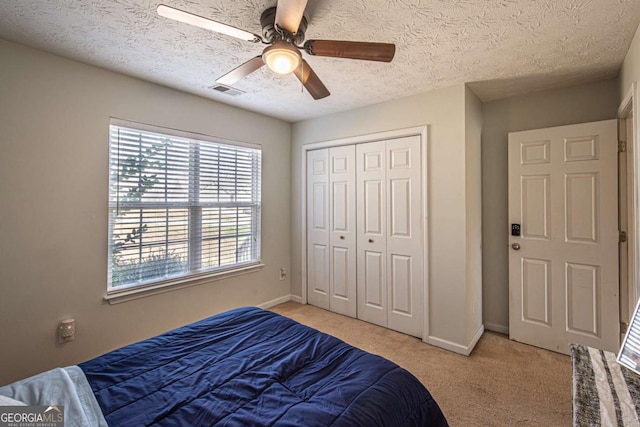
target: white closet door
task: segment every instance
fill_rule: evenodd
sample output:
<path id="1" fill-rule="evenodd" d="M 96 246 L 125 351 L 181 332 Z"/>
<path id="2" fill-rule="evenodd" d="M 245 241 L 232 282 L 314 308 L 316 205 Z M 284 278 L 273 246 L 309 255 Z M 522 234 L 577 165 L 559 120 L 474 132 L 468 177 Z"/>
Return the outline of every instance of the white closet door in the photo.
<path id="1" fill-rule="evenodd" d="M 401 332 L 418 337 L 422 337 L 423 301 L 423 270 L 422 251 L 423 245 L 421 181 L 421 147 L 419 135 L 386 141 L 386 155 L 387 166 L 386 171 L 387 195 L 386 199 L 387 215 L 387 235 L 386 244 L 387 266 L 387 297 L 388 327 Z"/>
<path id="2" fill-rule="evenodd" d="M 329 240 L 330 250 L 330 310 L 347 316 L 356 317 L 356 199 L 355 176 L 355 145 L 332 148 L 329 151 L 330 170 L 329 177 L 330 188 L 329 192 L 330 226 Z"/>
<path id="3" fill-rule="evenodd" d="M 330 306 L 330 296 L 329 275 L 330 271 L 329 228 L 329 149 L 307 151 L 307 277 L 308 299 L 309 303 L 328 310 Z"/>
<path id="4" fill-rule="evenodd" d="M 422 336 L 423 292 L 421 157 L 420 136 L 309 151 L 307 157 L 307 275 L 309 303 L 335 312 L 354 317 L 418 337 Z"/>
<path id="5" fill-rule="evenodd" d="M 386 245 L 386 168 L 385 141 L 358 144 L 356 148 L 357 164 L 357 197 L 358 201 L 357 224 L 357 292 L 358 318 L 382 326 L 387 327 L 387 293 L 386 278 L 387 274 Z"/>

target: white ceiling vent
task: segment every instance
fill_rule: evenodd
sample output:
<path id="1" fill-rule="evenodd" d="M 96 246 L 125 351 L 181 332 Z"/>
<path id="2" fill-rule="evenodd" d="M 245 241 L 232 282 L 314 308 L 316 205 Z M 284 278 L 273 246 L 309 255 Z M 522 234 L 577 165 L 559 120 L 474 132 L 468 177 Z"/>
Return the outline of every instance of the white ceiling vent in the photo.
<path id="1" fill-rule="evenodd" d="M 221 84 L 214 84 L 216 85 L 210 87 L 210 89 L 232 96 L 237 96 L 245 93 L 245 92 L 235 88 Z"/>

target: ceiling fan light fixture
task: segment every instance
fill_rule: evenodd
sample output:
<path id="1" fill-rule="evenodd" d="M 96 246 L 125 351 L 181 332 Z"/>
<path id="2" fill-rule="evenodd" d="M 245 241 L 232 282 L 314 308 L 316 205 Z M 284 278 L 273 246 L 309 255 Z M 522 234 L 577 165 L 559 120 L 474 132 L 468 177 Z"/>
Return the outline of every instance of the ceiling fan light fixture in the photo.
<path id="1" fill-rule="evenodd" d="M 283 41 L 279 41 L 266 48 L 263 53 L 262 57 L 267 66 L 275 73 L 284 75 L 292 72 L 301 64 L 301 56 L 299 50 L 289 43 Z"/>

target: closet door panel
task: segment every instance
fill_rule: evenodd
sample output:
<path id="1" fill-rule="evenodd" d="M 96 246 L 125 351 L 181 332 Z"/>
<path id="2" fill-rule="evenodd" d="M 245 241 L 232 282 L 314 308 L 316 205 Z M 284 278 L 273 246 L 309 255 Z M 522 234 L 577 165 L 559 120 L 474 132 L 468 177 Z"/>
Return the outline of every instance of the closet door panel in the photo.
<path id="1" fill-rule="evenodd" d="M 421 152 L 420 136 L 393 139 L 386 142 L 386 158 L 388 165 L 386 173 L 387 195 L 386 201 L 388 234 L 386 242 L 387 272 L 387 295 L 388 301 L 387 312 L 389 328 L 418 337 L 422 337 L 423 295 L 422 229 Z"/>
<path id="2" fill-rule="evenodd" d="M 365 276 L 363 281 L 364 287 L 364 292 L 358 295 L 359 298 L 363 298 L 365 307 L 377 310 L 384 311 L 384 301 L 386 300 L 385 289 L 383 285 L 384 276 L 385 254 L 373 251 L 363 251 L 364 267 L 364 272 Z"/>
<path id="3" fill-rule="evenodd" d="M 391 279 L 390 284 L 391 295 L 390 304 L 391 313 L 411 316 L 412 312 L 412 289 L 413 285 L 412 280 L 412 258 L 407 256 L 393 254 L 390 258 L 391 262 L 390 269 L 390 275 Z"/>
<path id="4" fill-rule="evenodd" d="M 387 269 L 386 250 L 386 195 L 385 170 L 386 166 L 385 149 L 385 141 L 360 144 L 356 145 L 357 189 L 357 270 L 358 318 L 373 323 L 387 327 L 387 285 L 386 274 Z"/>
<path id="5" fill-rule="evenodd" d="M 329 176 L 330 192 L 329 196 L 330 224 L 329 240 L 331 256 L 330 263 L 330 310 L 347 316 L 356 317 L 357 310 L 356 293 L 356 198 L 355 145 L 329 148 L 329 163 L 330 167 Z"/>
<path id="6" fill-rule="evenodd" d="M 307 152 L 307 279 L 308 303 L 326 309 L 330 309 L 330 276 L 329 215 L 329 149 L 321 149 Z"/>
<path id="7" fill-rule="evenodd" d="M 384 215 L 383 211 L 384 205 L 384 181 L 379 179 L 373 179 L 371 180 L 367 180 L 362 183 L 362 187 L 364 192 L 364 196 L 363 200 L 366 201 L 367 209 L 364 210 L 364 234 L 381 237 L 384 229 L 383 219 Z"/>

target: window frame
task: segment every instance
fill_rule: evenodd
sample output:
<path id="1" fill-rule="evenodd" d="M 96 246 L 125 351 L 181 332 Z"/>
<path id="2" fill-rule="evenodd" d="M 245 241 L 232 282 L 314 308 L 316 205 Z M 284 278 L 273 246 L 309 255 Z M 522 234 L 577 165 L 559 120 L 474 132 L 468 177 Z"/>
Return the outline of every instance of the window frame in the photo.
<path id="1" fill-rule="evenodd" d="M 108 130 L 108 162 L 109 166 L 108 177 L 109 184 L 108 197 L 108 226 L 107 237 L 108 241 L 107 266 L 107 292 L 104 299 L 112 304 L 139 298 L 148 294 L 154 294 L 185 287 L 256 271 L 263 267 L 262 258 L 262 197 L 262 144 L 242 142 L 208 135 L 124 120 L 111 117 L 109 121 Z M 202 230 L 202 223 L 192 224 L 192 217 L 202 211 L 202 207 L 195 203 L 190 192 L 187 210 L 189 219 L 188 228 L 188 250 L 187 270 L 185 274 L 123 285 L 113 286 L 112 281 L 112 270 L 114 217 L 118 208 L 112 204 L 113 191 L 111 186 L 112 182 L 111 159 L 112 144 L 111 133 L 112 126 L 122 127 L 141 132 L 147 132 L 164 135 L 171 138 L 178 138 L 196 142 L 195 146 L 198 151 L 202 142 L 226 146 L 246 148 L 258 151 L 258 165 L 257 202 L 251 204 L 256 206 L 257 212 L 255 236 L 258 240 L 255 244 L 257 259 L 202 271 L 193 271 L 194 264 L 201 255 L 193 252 L 201 248 L 202 236 L 197 230 Z M 247 202 L 217 202 L 223 205 L 228 204 L 241 206 Z M 200 235 L 199 242 L 192 246 L 194 236 Z M 146 207 L 144 202 L 138 202 L 131 205 L 138 204 L 141 210 Z M 193 169 L 189 167 L 189 182 L 191 183 Z M 147 209 L 153 209 L 152 205 Z"/>

